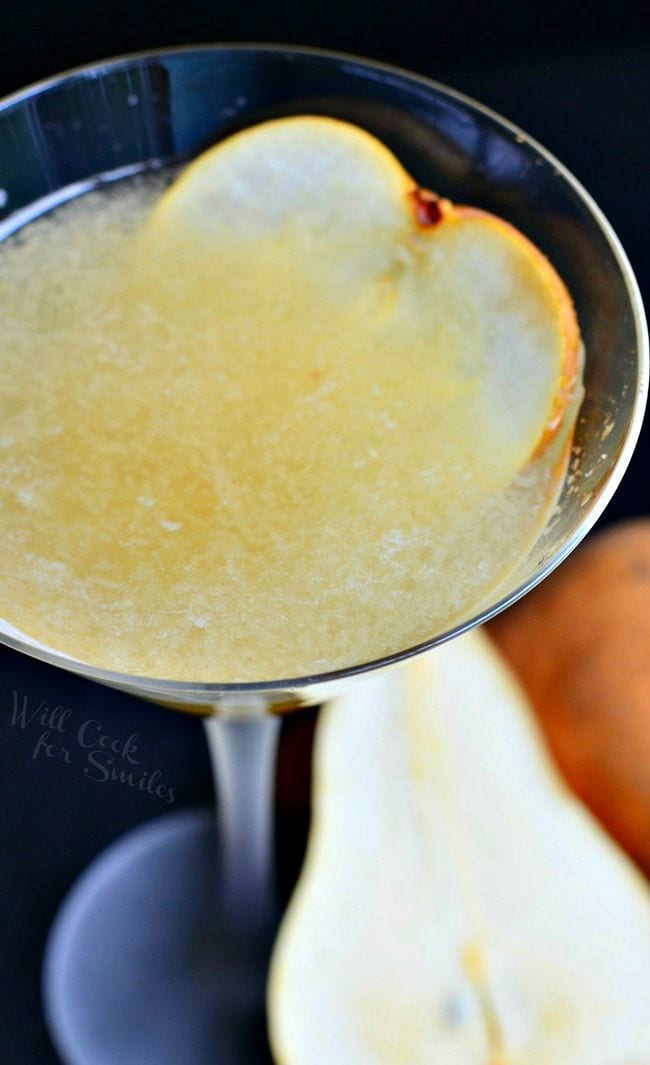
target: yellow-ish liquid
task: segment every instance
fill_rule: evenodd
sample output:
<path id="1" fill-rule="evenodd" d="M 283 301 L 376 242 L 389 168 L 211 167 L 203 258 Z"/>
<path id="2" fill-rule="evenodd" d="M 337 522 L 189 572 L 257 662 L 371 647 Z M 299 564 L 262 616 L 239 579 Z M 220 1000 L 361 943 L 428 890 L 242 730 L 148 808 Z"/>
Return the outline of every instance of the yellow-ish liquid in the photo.
<path id="1" fill-rule="evenodd" d="M 364 339 L 364 318 L 372 309 L 352 301 L 309 299 L 311 278 L 297 275 L 281 256 L 271 266 L 272 281 L 263 293 L 234 255 L 226 273 L 214 273 L 197 259 L 138 260 L 134 235 L 161 189 L 160 181 L 138 179 L 73 202 L 29 226 L 0 247 L 0 535 L 0 615 L 33 639 L 97 666 L 176 679 L 230 681 L 301 676 L 370 660 L 431 637 L 482 604 L 518 564 L 546 520 L 561 478 L 557 446 L 504 487 L 482 474 L 481 452 L 471 438 L 465 383 L 445 374 L 443 364 L 406 343 L 400 354 Z M 298 331 L 286 322 L 286 294 L 310 307 Z"/>

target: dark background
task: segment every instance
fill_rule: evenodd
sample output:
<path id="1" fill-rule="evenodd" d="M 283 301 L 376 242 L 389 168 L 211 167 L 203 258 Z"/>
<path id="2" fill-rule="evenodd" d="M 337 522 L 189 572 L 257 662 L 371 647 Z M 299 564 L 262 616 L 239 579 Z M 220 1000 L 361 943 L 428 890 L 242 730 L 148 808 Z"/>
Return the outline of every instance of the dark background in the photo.
<path id="1" fill-rule="evenodd" d="M 304 0 L 281 3 L 191 0 L 168 6 L 136 0 L 114 0 L 109 4 L 63 0 L 54 5 L 36 0 L 3 0 L 0 39 L 0 95 L 70 66 L 126 51 L 200 41 L 264 41 L 308 44 L 353 52 L 405 66 L 461 89 L 509 117 L 553 151 L 583 182 L 609 217 L 630 257 L 646 300 L 650 292 L 650 19 L 645 5 L 619 0 L 601 9 L 577 0 L 511 0 L 505 3 L 398 0 L 332 0 L 318 4 Z M 68 886 L 94 855 L 128 827 L 170 809 L 159 798 L 116 783 L 89 780 L 78 749 L 71 765 L 35 752 L 42 725 L 12 723 L 14 695 L 32 711 L 40 706 L 70 708 L 72 726 L 95 718 L 114 739 L 137 733 L 142 765 L 175 790 L 175 806 L 210 802 L 213 789 L 199 721 L 138 703 L 0 648 L 0 1059 L 8 1065 L 51 1065 L 56 1062 L 40 1016 L 40 962 L 47 929 Z M 296 811 L 295 795 L 305 793 L 309 768 L 305 761 L 301 777 L 279 795 L 280 872 L 285 893 L 295 873 L 296 853 L 285 841 L 302 839 L 305 812 Z M 625 480 L 604 521 L 645 513 L 650 435 L 646 430 Z M 296 721 L 283 743 L 300 745 L 300 730 L 309 727 Z"/>

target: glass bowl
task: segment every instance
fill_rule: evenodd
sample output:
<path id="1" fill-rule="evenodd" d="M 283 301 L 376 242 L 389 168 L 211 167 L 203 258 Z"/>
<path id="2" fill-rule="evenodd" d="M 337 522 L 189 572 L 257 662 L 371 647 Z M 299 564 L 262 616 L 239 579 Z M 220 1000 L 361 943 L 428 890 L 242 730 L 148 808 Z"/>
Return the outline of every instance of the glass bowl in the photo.
<path id="1" fill-rule="evenodd" d="M 585 398 L 576 429 L 574 460 L 554 517 L 497 598 L 447 631 L 435 632 L 415 647 L 398 647 L 382 659 L 319 675 L 243 684 L 192 683 L 116 673 L 71 658 L 39 644 L 0 621 L 0 639 L 9 646 L 60 667 L 169 706 L 200 712 L 277 709 L 326 700 L 353 676 L 387 666 L 443 642 L 503 610 L 549 574 L 581 540 L 601 514 L 623 474 L 639 432 L 647 390 L 648 370 L 647 333 L 638 289 L 624 253 L 608 222 L 583 188 L 557 160 L 513 125 L 458 92 L 395 68 L 342 55 L 292 47 L 209 45 L 131 55 L 81 68 L 18 92 L 0 103 L 0 239 L 30 219 L 102 183 L 188 159 L 235 130 L 273 116 L 307 112 L 337 116 L 364 126 L 388 145 L 418 182 L 456 201 L 477 205 L 502 215 L 524 231 L 550 257 L 574 297 L 586 349 Z"/>

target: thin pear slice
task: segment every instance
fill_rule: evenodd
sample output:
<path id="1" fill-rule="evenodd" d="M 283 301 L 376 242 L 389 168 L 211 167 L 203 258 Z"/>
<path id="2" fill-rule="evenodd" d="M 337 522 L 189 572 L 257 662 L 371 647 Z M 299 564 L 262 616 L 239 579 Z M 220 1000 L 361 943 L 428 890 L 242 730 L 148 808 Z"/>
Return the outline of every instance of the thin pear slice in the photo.
<path id="1" fill-rule="evenodd" d="M 151 218 L 147 238 L 156 258 L 177 258 L 180 268 L 197 272 L 197 310 L 208 292 L 247 324 L 246 343 L 286 344 L 291 328 L 299 339 L 310 322 L 312 345 L 345 344 L 350 360 L 367 358 L 369 368 L 402 359 L 405 374 L 423 375 L 423 391 L 429 405 L 420 414 L 440 424 L 440 461 L 481 472 L 490 487 L 506 484 L 553 437 L 575 393 L 579 366 L 579 332 L 570 297 L 552 266 L 521 233 L 496 217 L 474 209 L 454 206 L 419 188 L 384 145 L 357 126 L 322 117 L 301 116 L 268 122 L 236 134 L 198 158 L 163 196 Z M 275 328 L 269 308 L 282 306 L 281 327 Z M 324 336 L 314 335 L 314 324 L 322 320 Z"/>
<path id="2" fill-rule="evenodd" d="M 650 898 L 646 884 L 580 805 L 568 795 L 550 765 L 524 699 L 485 636 L 473 632 L 395 673 L 364 681 L 322 714 L 317 736 L 313 825 L 305 868 L 275 948 L 269 988 L 270 1033 L 278 1065 L 568 1065 L 645 1065 L 650 1059 Z"/>

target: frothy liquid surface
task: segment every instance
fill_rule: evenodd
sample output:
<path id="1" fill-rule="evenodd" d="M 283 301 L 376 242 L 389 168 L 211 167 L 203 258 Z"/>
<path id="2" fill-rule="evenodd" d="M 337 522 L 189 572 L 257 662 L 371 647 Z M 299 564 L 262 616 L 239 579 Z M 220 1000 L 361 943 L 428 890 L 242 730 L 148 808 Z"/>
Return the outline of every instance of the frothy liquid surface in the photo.
<path id="1" fill-rule="evenodd" d="M 0 247 L 0 300 L 3 324 L 0 346 L 0 615 L 36 640 L 96 666 L 175 679 L 229 682 L 299 676 L 368 661 L 431 637 L 482 605 L 520 561 L 545 522 L 561 481 L 560 442 L 504 488 L 481 475 L 481 456 L 454 427 L 468 398 L 439 361 L 405 345 L 399 361 L 364 338 L 364 307 L 315 306 L 299 335 L 283 326 L 283 295 L 301 293 L 309 307 L 309 278 L 292 275 L 290 262 L 274 262 L 270 289 L 262 294 L 237 261 L 217 277 L 199 257 L 140 264 L 134 256 L 134 237 L 163 186 L 149 177 L 87 195 L 29 226 Z"/>

